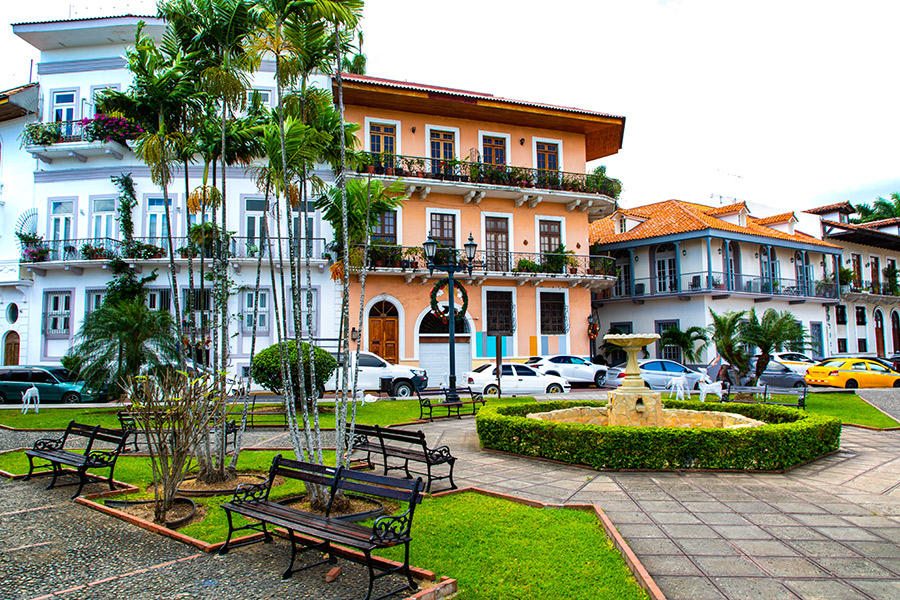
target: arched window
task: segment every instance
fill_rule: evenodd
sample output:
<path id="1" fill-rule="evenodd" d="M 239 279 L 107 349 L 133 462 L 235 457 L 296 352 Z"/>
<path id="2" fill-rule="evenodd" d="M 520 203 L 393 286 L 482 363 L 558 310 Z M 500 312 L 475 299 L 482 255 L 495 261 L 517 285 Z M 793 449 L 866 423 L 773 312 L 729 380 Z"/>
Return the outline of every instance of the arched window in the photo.
<path id="1" fill-rule="evenodd" d="M 419 334 L 436 334 L 449 335 L 449 322 L 445 322 L 434 314 L 432 311 L 429 311 L 422 320 L 419 327 Z M 456 334 L 468 334 L 469 330 L 468 323 L 462 315 L 458 315 L 456 320 L 455 331 Z"/>

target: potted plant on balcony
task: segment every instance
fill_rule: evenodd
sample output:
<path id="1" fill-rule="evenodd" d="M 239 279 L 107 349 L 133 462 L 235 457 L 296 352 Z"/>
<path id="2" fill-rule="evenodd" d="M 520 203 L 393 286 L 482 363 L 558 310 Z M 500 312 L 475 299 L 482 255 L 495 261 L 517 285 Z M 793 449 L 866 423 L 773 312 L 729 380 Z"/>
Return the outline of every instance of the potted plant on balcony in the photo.
<path id="1" fill-rule="evenodd" d="M 112 257 L 110 252 L 105 248 L 99 246 L 95 246 L 89 243 L 84 243 L 80 249 L 83 257 L 87 260 L 112 259 Z"/>
<path id="2" fill-rule="evenodd" d="M 23 252 L 23 262 L 44 262 L 49 256 L 49 248 L 43 245 L 33 244 L 25 248 Z"/>
<path id="3" fill-rule="evenodd" d="M 90 118 L 86 118 L 78 121 L 82 128 L 82 134 L 85 141 L 93 141 L 116 142 L 125 146 L 128 140 L 136 139 L 144 130 L 139 126 L 121 117 L 114 117 L 102 114 L 97 114 Z"/>
<path id="4" fill-rule="evenodd" d="M 403 254 L 407 268 L 418 269 L 419 267 L 419 261 L 424 261 L 424 250 L 420 247 L 410 247 L 403 250 Z"/>
<path id="5" fill-rule="evenodd" d="M 557 273 L 561 274 L 566 272 L 570 257 L 574 259 L 574 251 L 566 249 L 562 243 L 555 251 L 544 255 L 543 259 L 542 270 L 546 273 Z M 577 267 L 577 259 L 576 264 Z"/>
<path id="6" fill-rule="evenodd" d="M 61 137 L 61 127 L 60 123 L 43 123 L 37 122 L 25 124 L 23 132 L 21 136 L 25 145 L 31 145 L 48 146 L 58 142 Z"/>
<path id="7" fill-rule="evenodd" d="M 523 258 L 518 260 L 516 264 L 515 271 L 519 272 L 528 273 L 540 273 L 542 269 L 541 265 L 527 258 Z"/>

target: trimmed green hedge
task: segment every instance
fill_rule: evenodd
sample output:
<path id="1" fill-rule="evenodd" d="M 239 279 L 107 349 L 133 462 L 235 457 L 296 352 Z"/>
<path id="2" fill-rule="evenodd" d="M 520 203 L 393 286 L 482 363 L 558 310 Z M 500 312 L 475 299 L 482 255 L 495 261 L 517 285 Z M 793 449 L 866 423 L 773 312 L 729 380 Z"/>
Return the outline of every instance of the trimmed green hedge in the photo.
<path id="1" fill-rule="evenodd" d="M 810 414 L 797 409 L 759 404 L 681 402 L 667 399 L 665 407 L 737 413 L 768 423 L 760 427 L 739 429 L 606 427 L 584 424 L 555 422 L 525 418 L 526 414 L 582 406 L 604 406 L 603 402 L 558 401 L 496 407 L 488 405 L 481 409 L 476 417 L 477 432 L 484 448 L 590 466 L 596 469 L 646 469 L 657 470 L 690 468 L 699 469 L 783 470 L 839 449 L 841 426 L 840 419 Z"/>

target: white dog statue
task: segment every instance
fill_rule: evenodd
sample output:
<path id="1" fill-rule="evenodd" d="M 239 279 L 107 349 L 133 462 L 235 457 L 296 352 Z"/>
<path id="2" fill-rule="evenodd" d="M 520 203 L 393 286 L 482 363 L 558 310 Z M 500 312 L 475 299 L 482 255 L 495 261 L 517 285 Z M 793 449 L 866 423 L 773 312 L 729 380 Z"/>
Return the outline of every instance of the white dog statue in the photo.
<path id="1" fill-rule="evenodd" d="M 685 399 L 685 393 L 689 388 L 689 383 L 685 375 L 671 378 L 668 383 L 667 381 L 666 388 L 671 389 L 675 395 L 676 399 L 681 401 Z"/>
<path id="2" fill-rule="evenodd" d="M 716 395 L 721 402 L 723 391 L 722 386 L 722 382 L 720 381 L 713 383 L 707 383 L 703 381 L 699 381 L 700 401 L 703 402 L 708 394 Z"/>
<path id="3" fill-rule="evenodd" d="M 33 404 L 36 415 L 39 413 L 39 408 L 40 398 L 38 389 L 33 385 L 24 392 L 22 397 L 23 405 L 22 414 L 27 414 L 28 409 Z"/>

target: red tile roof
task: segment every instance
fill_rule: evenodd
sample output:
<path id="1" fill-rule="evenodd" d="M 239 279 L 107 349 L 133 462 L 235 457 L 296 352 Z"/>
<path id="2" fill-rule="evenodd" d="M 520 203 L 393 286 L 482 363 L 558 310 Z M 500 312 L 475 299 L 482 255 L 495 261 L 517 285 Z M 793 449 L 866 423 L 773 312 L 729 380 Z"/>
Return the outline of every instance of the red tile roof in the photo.
<path id="1" fill-rule="evenodd" d="M 791 212 L 783 213 L 754 220 L 757 224 L 764 225 L 787 223 L 792 219 L 797 220 L 795 213 L 792 210 Z"/>
<path id="2" fill-rule="evenodd" d="M 878 228 L 884 226 L 900 224 L 900 218 L 887 218 L 889 219 L 884 219 L 857 224 L 861 227 L 870 228 Z"/>
<path id="3" fill-rule="evenodd" d="M 850 214 L 856 212 L 855 208 L 849 202 L 845 201 L 820 207 L 813 208 L 802 211 L 806 213 L 819 215 L 834 212 L 840 212 Z"/>
<path id="4" fill-rule="evenodd" d="M 710 207 L 706 210 L 706 214 L 717 216 L 722 215 L 734 214 L 740 212 L 741 210 L 748 211 L 746 204 L 744 201 L 717 207 Z"/>
<path id="5" fill-rule="evenodd" d="M 733 233 L 737 233 L 837 248 L 837 246 L 800 232 L 789 234 L 767 226 L 754 217 L 748 217 L 745 227 L 718 218 L 715 214 L 732 214 L 747 206 L 743 202 L 722 207 L 712 207 L 676 200 L 669 200 L 642 206 L 635 209 L 620 209 L 619 213 L 639 215 L 647 220 L 639 224 L 624 234 L 617 234 L 613 215 L 590 223 L 590 242 L 609 243 L 650 239 L 663 236 L 710 229 Z"/>

